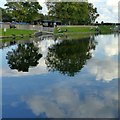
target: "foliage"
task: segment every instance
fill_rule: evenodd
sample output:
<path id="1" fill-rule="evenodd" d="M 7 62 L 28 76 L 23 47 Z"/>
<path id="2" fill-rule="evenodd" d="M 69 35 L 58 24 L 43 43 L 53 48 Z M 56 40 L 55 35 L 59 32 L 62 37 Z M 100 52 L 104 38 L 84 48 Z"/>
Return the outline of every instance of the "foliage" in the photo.
<path id="1" fill-rule="evenodd" d="M 86 60 L 91 58 L 91 52 L 89 52 L 93 49 L 95 49 L 96 42 L 92 38 L 90 41 L 90 38 L 83 38 L 85 39 L 71 40 L 64 40 L 60 43 L 56 43 L 58 44 L 52 46 L 51 48 L 50 46 L 46 59 L 46 64 L 49 70 L 52 71 L 58 71 L 63 74 L 67 74 L 69 76 L 73 76 L 82 69 L 85 64 L 86 64 Z"/>
<path id="2" fill-rule="evenodd" d="M 18 44 L 18 46 L 15 50 L 14 48 L 13 50 L 8 52 L 6 58 L 8 61 L 9 67 L 12 69 L 17 69 L 19 71 L 28 72 L 30 66 L 31 67 L 36 66 L 38 64 L 38 60 L 42 57 L 42 54 L 39 53 L 39 48 L 33 45 L 35 44 L 32 43 L 28 43 L 24 44 Z"/>
<path id="3" fill-rule="evenodd" d="M 31 22 L 35 19 L 41 16 L 41 13 L 40 15 L 39 10 L 43 9 L 42 8 L 38 2 L 9 2 L 4 5 L 7 7 L 6 9 L 9 14 L 11 14 L 13 15 L 11 16 L 16 18 L 16 22 L 17 21 L 24 22 L 22 21 L 27 22 Z"/>
<path id="4" fill-rule="evenodd" d="M 99 29 L 100 29 L 102 34 L 107 33 L 112 33 L 114 29 L 115 26 L 113 25 L 99 25 Z"/>
<path id="5" fill-rule="evenodd" d="M 94 22 L 99 15 L 97 12 L 97 8 L 94 8 L 92 4 L 91 3 L 83 2 L 55 2 L 53 3 L 50 2 L 46 3 L 46 4 L 48 8 L 49 12 L 50 13 L 48 13 L 51 18 L 52 19 L 56 20 L 60 20 L 65 24 L 89 24 Z"/>
<path id="6" fill-rule="evenodd" d="M 0 7 L 0 11 L 2 12 L 2 20 L 0 20 L 5 22 L 8 21 L 12 21 L 12 14 L 7 12 L 7 10 Z"/>

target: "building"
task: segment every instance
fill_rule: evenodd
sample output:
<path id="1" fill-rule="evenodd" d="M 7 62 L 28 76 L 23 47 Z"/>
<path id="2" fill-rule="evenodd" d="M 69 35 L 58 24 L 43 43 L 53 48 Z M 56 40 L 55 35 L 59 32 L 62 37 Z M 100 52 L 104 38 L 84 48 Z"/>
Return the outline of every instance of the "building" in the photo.
<path id="1" fill-rule="evenodd" d="M 49 20 L 43 20 L 42 23 L 43 27 L 54 27 L 54 25 L 58 26 L 56 25 L 61 25 L 63 23 L 61 21 L 57 21 Z"/>

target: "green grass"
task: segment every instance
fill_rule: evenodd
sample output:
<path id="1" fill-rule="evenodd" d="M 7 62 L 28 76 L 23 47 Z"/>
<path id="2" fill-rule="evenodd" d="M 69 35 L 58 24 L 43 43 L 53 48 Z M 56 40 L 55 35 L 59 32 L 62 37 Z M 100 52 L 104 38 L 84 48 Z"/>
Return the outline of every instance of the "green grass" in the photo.
<path id="1" fill-rule="evenodd" d="M 0 36 L 12 36 L 12 34 L 16 34 L 14 35 L 18 36 L 22 34 L 25 35 L 34 34 L 35 30 L 27 30 L 13 29 L 6 29 L 6 30 L 5 34 L 3 29 L 0 29 Z M 2 34 L 1 35 L 1 33 L 2 33 Z"/>
<path id="2" fill-rule="evenodd" d="M 99 27 L 101 31 L 102 34 L 107 33 L 111 33 L 111 32 L 114 28 L 116 26 L 110 25 L 100 25 Z"/>
<path id="3" fill-rule="evenodd" d="M 68 27 L 64 26 L 66 27 L 60 27 L 61 31 L 65 31 L 67 28 L 67 32 L 65 33 L 95 33 L 95 28 L 91 29 L 91 27 L 70 27 L 72 26 Z M 55 34 L 59 33 L 57 29 L 58 28 L 55 28 L 54 33 Z"/>
<path id="4" fill-rule="evenodd" d="M 26 36 L 22 38 L 18 37 L 17 36 L 14 40 L 11 36 L 11 38 L 8 38 L 0 39 L 0 44 L 2 41 L 2 43 L 14 41 L 27 40 L 28 39 L 29 41 L 30 37 Z"/>
<path id="5" fill-rule="evenodd" d="M 96 29 L 97 25 L 96 27 L 94 26 L 95 27 L 85 26 L 76 26 L 78 27 L 70 26 L 61 26 L 63 27 L 59 27 L 61 31 L 64 31 L 61 33 L 97 33 Z M 101 25 L 99 26 L 98 26 L 101 31 L 101 33 L 105 33 L 103 34 L 107 33 L 111 33 L 111 29 L 112 29 L 115 27 L 111 25 Z M 58 29 L 58 27 L 54 29 L 54 34 L 60 34 L 57 29 Z M 67 28 L 67 32 L 63 32 L 66 30 Z"/>

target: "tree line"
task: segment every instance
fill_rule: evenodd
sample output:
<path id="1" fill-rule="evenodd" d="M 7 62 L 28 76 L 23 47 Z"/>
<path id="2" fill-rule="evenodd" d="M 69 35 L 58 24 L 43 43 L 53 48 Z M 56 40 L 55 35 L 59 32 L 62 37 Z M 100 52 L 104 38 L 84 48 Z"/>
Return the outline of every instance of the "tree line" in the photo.
<path id="1" fill-rule="evenodd" d="M 41 19 L 43 17 L 43 13 L 42 15 L 39 11 L 43 9 L 42 8 L 41 5 L 37 2 L 9 2 L 4 5 L 6 8 L 4 9 L 5 8 L 0 8 L 2 12 L 2 21 L 5 22 L 10 22 L 14 19 L 18 22 L 25 22 L 30 23 L 38 19 Z"/>
<path id="2" fill-rule="evenodd" d="M 48 11 L 48 13 L 49 17 L 54 20 L 60 20 L 63 22 L 61 23 L 77 25 L 78 24 L 89 24 L 94 23 L 96 19 L 99 15 L 97 12 L 97 8 L 94 8 L 93 4 L 86 2 L 57 2 L 53 3 L 49 2 L 46 4 L 48 8 L 49 13 Z"/>
<path id="3" fill-rule="evenodd" d="M 8 22 L 12 21 L 13 18 L 15 18 L 17 22 L 24 22 L 31 23 L 34 21 L 50 20 L 55 21 L 61 21 L 63 25 L 64 24 L 71 25 L 85 24 L 89 24 L 94 23 L 96 19 L 99 15 L 97 12 L 97 8 L 94 8 L 93 4 L 86 2 L 47 2 L 46 5 L 48 9 L 48 13 L 47 15 L 43 15 L 43 13 L 41 13 L 42 7 L 39 3 L 40 2 L 8 2 L 3 6 L 6 6 L 6 8 L 0 8 L 0 9 L 2 12 L 2 21 L 4 22 Z"/>
<path id="4" fill-rule="evenodd" d="M 83 68 L 87 61 L 88 60 L 92 57 L 92 53 L 89 51 L 94 50 L 95 50 L 97 43 L 94 38 L 95 37 L 90 37 L 79 39 L 74 40 L 70 39 L 68 41 L 69 36 L 66 36 L 66 39 L 65 39 L 59 43 L 59 42 L 55 44 L 48 48 L 48 52 L 46 57 L 45 58 L 45 63 L 49 71 L 53 71 L 51 72 L 57 71 L 62 74 L 70 76 L 74 76 Z M 24 72 L 28 72 L 29 70 L 29 68 L 37 66 L 39 64 L 39 60 L 41 59 L 43 55 L 39 52 L 39 47 L 34 44 L 34 42 L 30 43 L 18 44 L 16 48 L 11 51 L 8 52 L 6 56 L 7 61 L 10 68 L 13 69 Z"/>

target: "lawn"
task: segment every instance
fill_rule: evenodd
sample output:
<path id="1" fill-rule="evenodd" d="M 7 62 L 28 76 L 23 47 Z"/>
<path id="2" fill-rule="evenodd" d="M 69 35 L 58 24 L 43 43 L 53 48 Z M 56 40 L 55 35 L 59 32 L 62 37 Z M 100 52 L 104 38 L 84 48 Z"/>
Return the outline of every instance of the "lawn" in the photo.
<path id="1" fill-rule="evenodd" d="M 12 34 L 16 34 L 14 35 L 18 36 L 22 34 L 24 35 L 35 34 L 33 33 L 37 31 L 33 30 L 27 30 L 13 29 L 6 29 L 6 32 L 4 32 L 4 29 L 0 29 L 0 36 L 11 36 Z M 2 34 L 1 35 L 1 33 L 2 33 Z"/>
<path id="2" fill-rule="evenodd" d="M 85 26 L 87 27 L 79 26 L 76 27 L 72 26 L 64 26 L 60 27 L 61 32 L 62 31 L 65 31 L 67 28 L 67 33 L 95 33 L 95 27 L 89 27 Z M 58 28 L 55 28 L 54 33 L 57 34 L 58 33 L 58 29 L 57 31 Z"/>
<path id="3" fill-rule="evenodd" d="M 90 26 L 60 26 L 56 28 L 55 27 L 54 34 L 59 34 L 58 30 L 57 30 L 59 27 L 62 32 L 60 33 L 97 33 L 96 28 L 97 26 L 92 26 L 94 27 Z M 113 31 L 114 26 L 110 25 L 102 25 L 98 26 L 99 30 L 100 28 L 101 33 L 111 33 L 112 29 Z M 67 28 L 67 32 L 63 32 L 66 30 Z"/>
<path id="4" fill-rule="evenodd" d="M 101 31 L 101 33 L 104 33 L 102 34 L 107 33 L 111 33 L 111 30 L 113 30 L 115 26 L 113 25 L 100 25 L 99 27 Z"/>

